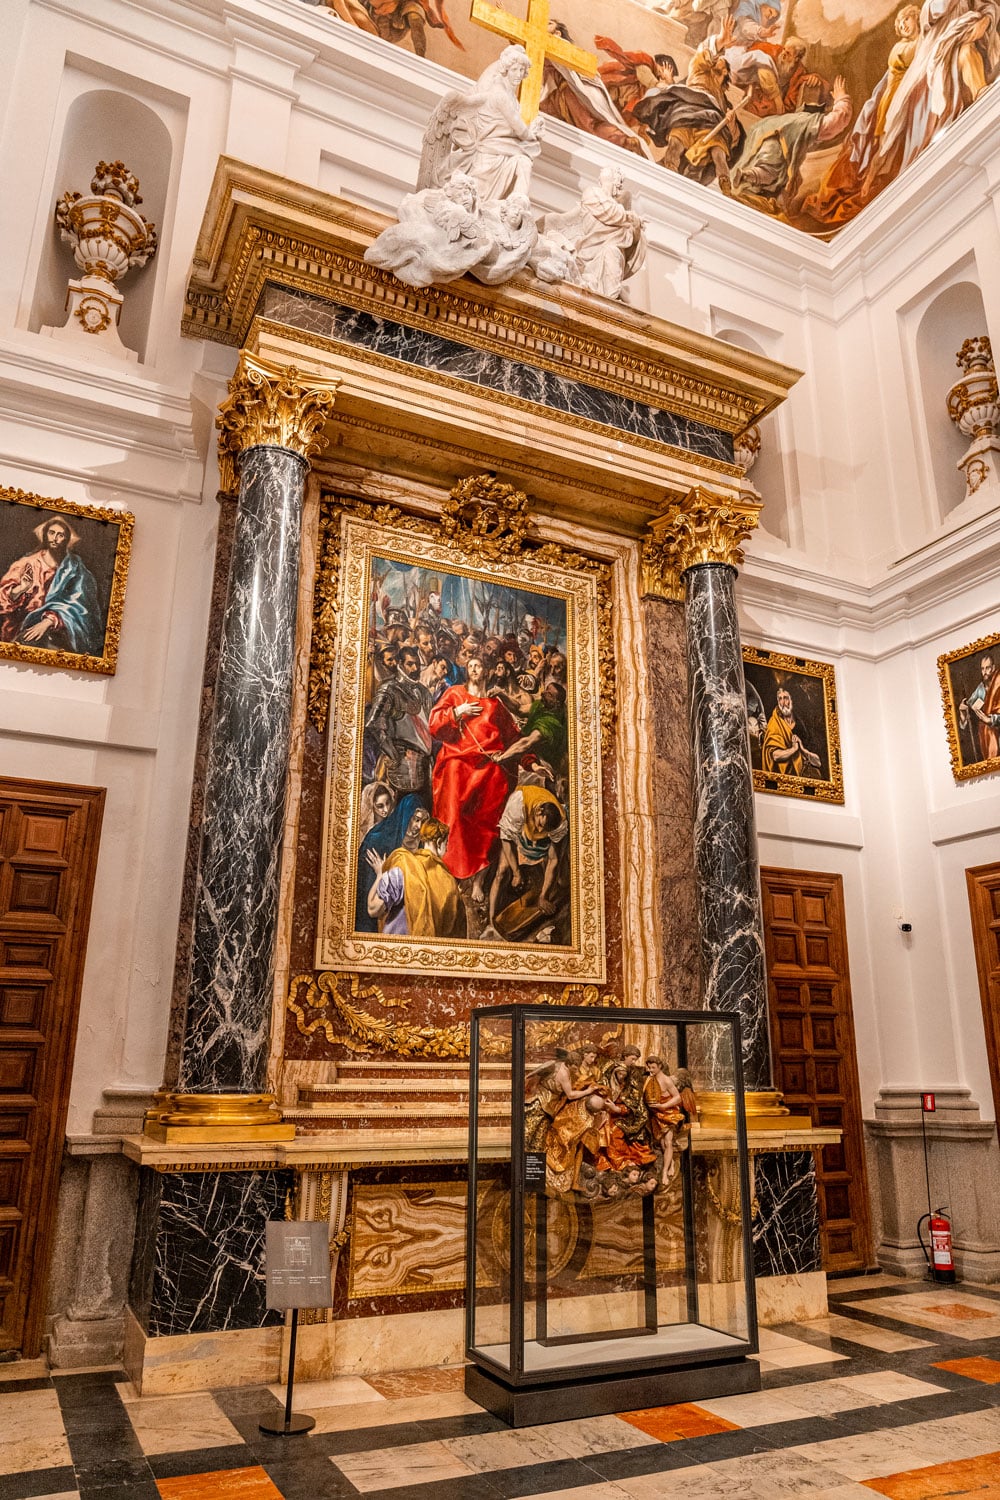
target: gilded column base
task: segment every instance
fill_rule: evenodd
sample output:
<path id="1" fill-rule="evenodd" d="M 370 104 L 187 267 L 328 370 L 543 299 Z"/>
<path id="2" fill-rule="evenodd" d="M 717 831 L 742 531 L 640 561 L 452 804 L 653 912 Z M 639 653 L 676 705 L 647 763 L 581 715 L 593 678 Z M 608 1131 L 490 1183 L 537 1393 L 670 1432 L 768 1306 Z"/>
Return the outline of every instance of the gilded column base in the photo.
<path id="1" fill-rule="evenodd" d="M 749 1091 L 744 1094 L 748 1133 L 772 1130 L 794 1130 L 811 1128 L 813 1123 L 809 1115 L 793 1115 L 783 1102 L 783 1096 L 777 1091 Z M 735 1129 L 735 1095 L 727 1092 L 699 1092 L 699 1123 L 705 1128 Z"/>
<path id="2" fill-rule="evenodd" d="M 286 1141 L 295 1138 L 295 1125 L 283 1123 L 280 1109 L 272 1094 L 188 1094 L 160 1091 L 144 1119 L 144 1135 L 164 1143 L 234 1143 L 250 1141 Z"/>

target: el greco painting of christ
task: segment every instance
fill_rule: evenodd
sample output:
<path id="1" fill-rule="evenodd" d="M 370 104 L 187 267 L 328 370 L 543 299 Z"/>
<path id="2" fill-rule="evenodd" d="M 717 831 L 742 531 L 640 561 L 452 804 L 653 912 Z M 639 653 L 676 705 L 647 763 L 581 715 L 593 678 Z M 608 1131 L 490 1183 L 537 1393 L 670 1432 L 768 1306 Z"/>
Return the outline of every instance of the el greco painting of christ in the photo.
<path id="1" fill-rule="evenodd" d="M 591 578 L 527 561 L 498 568 L 480 565 L 442 543 L 345 517 L 341 591 L 341 633 L 326 821 L 319 963 L 325 967 L 461 974 L 475 968 L 577 982 L 603 979 L 598 686 L 596 680 L 596 601 Z"/>

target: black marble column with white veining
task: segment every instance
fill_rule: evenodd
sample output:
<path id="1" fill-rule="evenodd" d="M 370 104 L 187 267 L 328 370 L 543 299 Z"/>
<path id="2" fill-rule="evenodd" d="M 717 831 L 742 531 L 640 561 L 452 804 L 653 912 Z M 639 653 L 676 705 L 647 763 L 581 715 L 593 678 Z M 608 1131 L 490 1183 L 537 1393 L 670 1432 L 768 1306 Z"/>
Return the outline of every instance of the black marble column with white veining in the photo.
<path id="1" fill-rule="evenodd" d="M 194 1094 L 261 1092 L 266 1082 L 292 690 L 302 506 L 307 465 L 303 458 L 281 447 L 254 446 L 242 453 L 237 520 L 225 609 L 204 798 L 205 811 L 194 899 L 192 955 L 178 1089 Z"/>
<path id="2" fill-rule="evenodd" d="M 752 777 L 740 638 L 735 599 L 735 569 L 721 562 L 692 565 L 684 574 L 695 807 L 695 851 L 698 886 L 699 926 L 706 1008 L 738 1013 L 742 1025 L 744 1086 L 749 1091 L 769 1090 L 772 1085 L 763 936 Z M 716 1087 L 732 1085 L 720 1056 Z"/>

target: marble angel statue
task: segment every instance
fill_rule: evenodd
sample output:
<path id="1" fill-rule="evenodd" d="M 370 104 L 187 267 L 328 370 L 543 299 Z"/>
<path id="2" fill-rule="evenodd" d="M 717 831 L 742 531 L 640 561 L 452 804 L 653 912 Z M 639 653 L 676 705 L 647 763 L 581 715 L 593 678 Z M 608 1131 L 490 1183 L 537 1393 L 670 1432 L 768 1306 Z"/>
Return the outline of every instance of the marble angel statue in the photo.
<path id="1" fill-rule="evenodd" d="M 399 222 L 383 231 L 365 253 L 365 262 L 392 271 L 402 282 L 415 287 L 425 287 L 434 283 L 456 279 L 490 256 L 494 246 L 490 229 L 480 215 L 476 183 L 465 173 L 457 173 L 441 188 L 427 189 L 404 197 L 398 210 Z"/>
<path id="2" fill-rule="evenodd" d="M 458 170 L 475 179 L 481 203 L 494 202 L 516 195 L 527 198 L 532 162 L 540 150 L 543 122 L 540 115 L 529 125 L 523 122 L 518 102 L 518 89 L 531 67 L 525 48 L 517 44 L 506 47 L 497 61 L 486 68 L 469 92 L 453 91 L 445 95 L 432 114 L 424 138 L 417 190 L 440 187 Z"/>
<path id="3" fill-rule="evenodd" d="M 583 189 L 578 206 L 566 213 L 547 215 L 532 261 L 533 268 L 542 279 L 556 280 L 560 272 L 565 279 L 577 281 L 588 289 L 610 298 L 626 301 L 628 297 L 627 281 L 642 265 L 645 255 L 645 237 L 642 223 L 631 207 L 631 199 L 620 168 L 608 167 L 601 171 L 598 182 Z M 565 274 L 570 256 L 574 274 Z"/>

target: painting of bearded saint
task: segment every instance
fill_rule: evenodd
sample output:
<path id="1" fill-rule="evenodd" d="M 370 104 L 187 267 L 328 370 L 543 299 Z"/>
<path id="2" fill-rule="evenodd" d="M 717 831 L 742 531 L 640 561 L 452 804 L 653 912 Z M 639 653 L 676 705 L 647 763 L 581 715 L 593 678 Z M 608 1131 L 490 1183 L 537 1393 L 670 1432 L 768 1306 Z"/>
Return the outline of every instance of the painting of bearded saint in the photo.
<path id="1" fill-rule="evenodd" d="M 327 813 L 327 890 L 336 902 L 330 847 L 340 841 L 351 888 L 345 942 L 321 939 L 320 962 L 331 966 L 375 949 L 389 968 L 398 955 L 401 963 L 451 964 L 458 973 L 490 951 L 540 954 L 541 971 L 579 973 L 583 916 L 578 886 L 580 824 L 599 819 L 596 803 L 581 794 L 581 743 L 585 746 L 589 780 L 596 788 L 596 725 L 580 723 L 577 671 L 590 668 L 590 646 L 580 655 L 581 612 L 574 598 L 534 578 L 520 582 L 517 563 L 498 575 L 370 548 L 363 553 L 363 644 L 356 682 L 341 682 L 340 712 L 353 714 L 355 745 L 349 833 Z"/>
<path id="2" fill-rule="evenodd" d="M 41 500 L 18 491 L 0 490 L 0 654 L 49 665 L 74 666 L 90 671 L 113 672 L 132 521 L 127 513 Z"/>
<path id="3" fill-rule="evenodd" d="M 840 754 L 834 668 L 829 664 L 809 661 L 799 657 L 742 646 L 751 761 L 755 790 L 790 796 L 811 796 L 818 800 L 842 802 L 844 798 Z"/>

